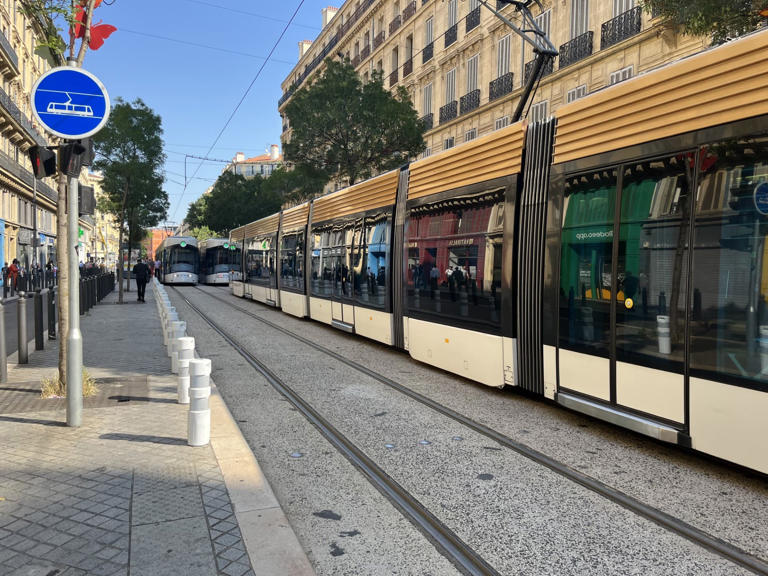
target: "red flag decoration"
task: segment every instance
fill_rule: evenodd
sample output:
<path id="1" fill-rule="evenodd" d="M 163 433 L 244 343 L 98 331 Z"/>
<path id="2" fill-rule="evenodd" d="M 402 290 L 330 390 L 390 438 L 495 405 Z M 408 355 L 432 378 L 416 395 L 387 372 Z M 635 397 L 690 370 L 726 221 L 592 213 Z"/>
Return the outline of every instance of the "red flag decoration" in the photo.
<path id="1" fill-rule="evenodd" d="M 104 43 L 105 39 L 118 29 L 110 24 L 102 24 L 102 20 L 95 24 L 91 24 L 90 31 L 90 38 L 89 47 L 93 50 L 98 50 Z M 76 14 L 75 34 L 75 38 L 85 38 L 85 28 L 84 24 L 85 16 L 84 5 L 80 5 Z M 102 0 L 97 0 L 94 4 L 94 10 L 101 4 Z"/>

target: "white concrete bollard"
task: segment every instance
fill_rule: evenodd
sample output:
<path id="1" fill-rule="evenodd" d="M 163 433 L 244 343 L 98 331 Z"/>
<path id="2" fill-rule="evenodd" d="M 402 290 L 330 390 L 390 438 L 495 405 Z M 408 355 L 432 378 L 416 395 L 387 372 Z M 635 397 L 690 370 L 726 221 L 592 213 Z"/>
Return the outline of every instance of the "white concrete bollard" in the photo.
<path id="1" fill-rule="evenodd" d="M 657 324 L 658 340 L 659 354 L 671 354 L 670 318 L 666 315 L 657 315 Z"/>
<path id="2" fill-rule="evenodd" d="M 164 339 L 164 343 L 168 348 L 169 344 L 169 340 L 168 339 L 170 327 L 172 322 L 179 320 L 178 316 L 175 311 L 168 313 L 163 323 Z"/>
<path id="3" fill-rule="evenodd" d="M 210 383 L 211 363 L 210 359 L 191 359 L 189 363 L 190 386 L 189 390 L 190 408 L 188 419 L 188 445 L 193 446 L 206 446 L 210 441 L 210 433 L 211 427 L 209 401 L 210 393 Z"/>
<path id="4" fill-rule="evenodd" d="M 177 389 L 178 403 L 181 404 L 189 404 L 190 401 L 189 394 L 190 379 L 189 374 L 189 359 L 181 358 L 178 365 Z"/>
<path id="5" fill-rule="evenodd" d="M 183 337 L 186 335 L 186 322 L 182 321 L 173 321 L 170 325 L 168 332 L 168 356 L 172 358 L 173 352 L 173 343 L 175 339 Z"/>
<path id="6" fill-rule="evenodd" d="M 194 356 L 194 338 L 185 336 L 174 338 L 172 345 L 172 354 L 171 358 L 172 362 L 172 373 L 178 373 L 178 363 L 181 358 L 192 359 Z"/>

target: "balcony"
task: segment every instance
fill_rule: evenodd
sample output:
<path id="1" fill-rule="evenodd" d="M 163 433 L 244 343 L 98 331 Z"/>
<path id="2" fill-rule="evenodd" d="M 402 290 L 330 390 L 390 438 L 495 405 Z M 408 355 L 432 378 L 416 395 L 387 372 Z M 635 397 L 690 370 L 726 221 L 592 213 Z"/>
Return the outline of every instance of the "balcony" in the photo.
<path id="1" fill-rule="evenodd" d="M 292 87 L 284 93 L 278 101 L 278 107 L 282 106 L 292 95 L 294 91 L 294 88 Z"/>
<path id="2" fill-rule="evenodd" d="M 0 89 L 0 123 L 7 124 L 9 120 L 16 123 L 19 127 L 15 131 L 13 127 L 3 126 L 3 132 L 11 141 L 25 141 L 30 145 L 46 145 L 47 141 L 24 115 L 18 107 L 4 90 Z M 13 138 L 14 132 L 20 136 L 16 139 Z"/>
<path id="3" fill-rule="evenodd" d="M 403 22 L 404 22 L 411 18 L 415 13 L 417 9 L 417 5 L 416 0 L 413 1 L 406 5 L 403 10 L 402 16 Z"/>
<path id="4" fill-rule="evenodd" d="M 17 162 L 10 156 L 4 152 L 0 151 L 0 167 L 7 172 L 28 186 L 32 190 L 34 177 L 32 173 L 27 170 Z M 38 180 L 37 185 L 37 192 L 50 200 L 55 204 L 59 194 L 45 182 Z"/>
<path id="5" fill-rule="evenodd" d="M 434 114 L 430 113 L 418 119 L 422 125 L 425 131 L 432 130 L 434 123 Z"/>
<path id="6" fill-rule="evenodd" d="M 445 46 L 446 48 L 457 41 L 457 34 L 458 24 L 454 24 L 454 25 L 447 29 L 445 33 Z"/>
<path id="7" fill-rule="evenodd" d="M 451 121 L 457 117 L 458 103 L 454 100 L 440 108 L 439 117 L 440 124 Z"/>
<path id="8" fill-rule="evenodd" d="M 638 6 L 604 23 L 601 28 L 601 49 L 605 49 L 633 36 L 641 32 L 641 23 L 642 7 Z"/>
<path id="9" fill-rule="evenodd" d="M 479 26 L 480 20 L 480 6 L 468 13 L 465 20 L 466 28 L 465 32 L 468 33 L 473 29 Z"/>
<path id="10" fill-rule="evenodd" d="M 559 69 L 562 69 L 583 59 L 591 55 L 593 51 L 593 32 L 589 31 L 560 46 L 559 53 Z"/>
<path id="11" fill-rule="evenodd" d="M 373 42 L 373 49 L 375 50 L 383 43 L 385 39 L 385 35 L 384 31 L 382 31 L 374 37 Z"/>
<path id="12" fill-rule="evenodd" d="M 547 58 L 542 68 L 542 72 L 541 77 L 542 78 L 552 73 L 554 69 L 554 58 Z M 532 72 L 535 60 L 531 60 L 525 64 L 524 78 L 524 82 L 528 83 L 527 82 Z"/>
<path id="13" fill-rule="evenodd" d="M 489 87 L 489 101 L 493 101 L 503 96 L 512 92 L 513 88 L 513 72 L 509 72 L 490 82 Z"/>
<path id="14" fill-rule="evenodd" d="M 0 32 L 0 54 L 3 58 L 0 58 L 0 72 L 7 75 L 14 77 L 20 73 L 19 69 L 18 56 L 4 33 Z"/>
<path id="15" fill-rule="evenodd" d="M 414 59 L 410 58 L 404 62 L 403 67 L 403 78 L 404 78 L 411 74 L 413 70 L 413 60 Z"/>
<path id="16" fill-rule="evenodd" d="M 480 104 L 480 89 L 475 89 L 460 98 L 460 114 L 463 115 L 472 111 L 478 108 Z"/>
<path id="17" fill-rule="evenodd" d="M 354 68 L 357 68 L 361 61 L 361 57 L 359 53 L 352 58 L 351 63 Z"/>
<path id="18" fill-rule="evenodd" d="M 390 22 L 389 27 L 389 32 L 390 36 L 401 27 L 402 21 L 401 15 L 398 15 Z"/>
<path id="19" fill-rule="evenodd" d="M 397 68 L 395 68 L 389 77 L 389 86 L 390 88 L 396 84 L 397 84 L 399 78 L 398 76 L 398 72 Z"/>
<path id="20" fill-rule="evenodd" d="M 371 52 L 371 47 L 369 43 L 368 45 L 364 46 L 360 54 L 360 57 L 361 61 L 364 60 L 370 56 Z"/>
<path id="21" fill-rule="evenodd" d="M 433 52 L 434 44 L 435 43 L 431 42 L 423 48 L 422 53 L 422 62 L 423 64 L 427 62 L 433 58 Z"/>

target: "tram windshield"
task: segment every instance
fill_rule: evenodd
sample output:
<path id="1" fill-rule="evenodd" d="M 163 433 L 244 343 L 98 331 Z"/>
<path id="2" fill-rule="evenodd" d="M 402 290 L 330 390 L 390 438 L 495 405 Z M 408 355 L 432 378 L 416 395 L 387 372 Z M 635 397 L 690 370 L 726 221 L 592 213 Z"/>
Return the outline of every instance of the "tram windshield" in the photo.
<path id="1" fill-rule="evenodd" d="M 196 273 L 199 262 L 199 254 L 196 247 L 188 246 L 183 247 L 179 246 L 174 246 L 168 249 L 168 261 L 166 269 L 169 273 L 180 272 L 187 272 Z"/>

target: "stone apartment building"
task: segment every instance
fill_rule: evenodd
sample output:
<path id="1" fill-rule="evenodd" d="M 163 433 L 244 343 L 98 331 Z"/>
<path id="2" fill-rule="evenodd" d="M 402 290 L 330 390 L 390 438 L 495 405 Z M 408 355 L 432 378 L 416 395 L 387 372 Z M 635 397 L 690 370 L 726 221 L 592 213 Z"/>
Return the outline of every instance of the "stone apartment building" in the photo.
<path id="1" fill-rule="evenodd" d="M 283 142 L 290 141 L 290 127 L 283 111 L 294 90 L 306 82 L 321 66 L 325 58 L 348 57 L 364 80 L 375 70 L 383 71 L 386 87 L 405 86 L 427 130 L 425 155 L 430 155 L 509 125 L 534 60 L 533 49 L 478 0 L 349 0 L 340 7 L 323 9 L 323 29 L 314 41 L 299 43 L 300 60 L 282 84 L 283 94 L 277 106 L 283 118 Z M 560 54 L 548 66 L 523 116 L 530 120 L 544 119 L 563 104 L 704 49 L 708 40 L 679 35 L 664 27 L 633 0 L 542 0 L 542 10 L 532 5 L 533 16 Z M 498 5 L 500 12 L 519 27 L 522 19 L 513 5 Z M 495 0 L 488 3 L 497 9 Z"/>

